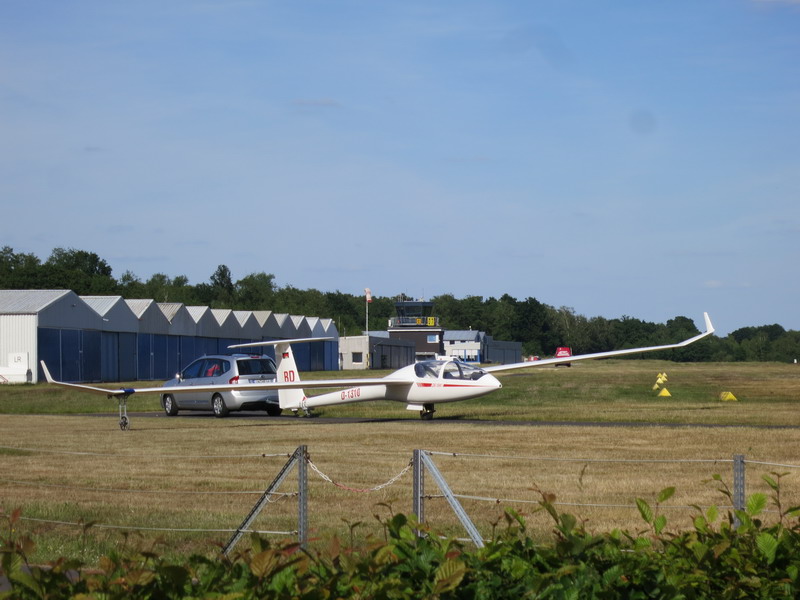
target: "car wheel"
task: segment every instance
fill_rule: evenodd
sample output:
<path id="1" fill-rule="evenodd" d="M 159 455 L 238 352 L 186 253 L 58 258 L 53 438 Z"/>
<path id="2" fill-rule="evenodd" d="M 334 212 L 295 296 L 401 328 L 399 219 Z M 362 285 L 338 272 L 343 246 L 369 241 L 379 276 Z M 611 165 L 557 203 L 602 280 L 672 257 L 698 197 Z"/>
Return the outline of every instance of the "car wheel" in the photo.
<path id="1" fill-rule="evenodd" d="M 281 415 L 282 411 L 282 410 L 279 406 L 275 405 L 268 405 L 266 409 L 268 416 L 276 417 Z"/>
<path id="2" fill-rule="evenodd" d="M 219 418 L 226 417 L 230 412 L 228 408 L 225 404 L 223 397 L 219 394 L 215 394 L 212 399 L 212 406 L 215 416 Z"/>
<path id="3" fill-rule="evenodd" d="M 163 397 L 163 403 L 164 410 L 167 416 L 174 416 L 178 414 L 178 407 L 173 396 L 168 394 Z"/>

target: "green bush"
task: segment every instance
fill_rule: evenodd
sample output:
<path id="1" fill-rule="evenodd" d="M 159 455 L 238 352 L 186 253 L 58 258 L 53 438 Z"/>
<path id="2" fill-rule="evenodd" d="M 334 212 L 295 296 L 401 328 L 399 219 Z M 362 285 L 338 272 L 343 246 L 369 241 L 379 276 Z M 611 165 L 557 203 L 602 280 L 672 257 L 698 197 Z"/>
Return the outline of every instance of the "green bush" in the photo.
<path id="1" fill-rule="evenodd" d="M 457 541 L 439 538 L 425 526 L 399 513 L 384 523 L 385 539 L 357 548 L 344 546 L 335 538 L 325 550 L 306 551 L 296 543 L 272 543 L 254 534 L 250 547 L 229 557 L 191 556 L 184 565 L 170 564 L 151 548 L 102 557 L 98 568 L 90 569 L 79 562 L 63 558 L 41 567 L 27 563 L 35 542 L 14 534 L 20 511 L 7 515 L 8 528 L 0 549 L 0 567 L 12 589 L 0 593 L 0 598 L 153 599 L 186 598 L 254 599 L 259 598 L 375 598 L 382 599 L 455 598 L 486 599 L 512 598 L 597 599 L 682 598 L 795 598 L 800 596 L 800 507 L 782 508 L 779 475 L 763 477 L 774 492 L 772 500 L 777 509 L 777 523 L 767 526 L 759 519 L 770 501 L 764 494 L 751 495 L 744 510 L 733 510 L 723 514 L 715 507 L 697 511 L 691 530 L 676 534 L 665 532 L 666 519 L 658 510 L 675 492 L 669 487 L 658 495 L 653 506 L 643 498 L 636 501 L 644 526 L 641 532 L 588 533 L 573 515 L 556 512 L 553 495 L 543 494 L 539 509 L 551 515 L 554 538 L 549 544 L 536 544 L 526 533 L 526 521 L 514 511 L 506 512 L 503 524 L 483 549 L 466 548 Z M 724 495 L 731 494 L 716 475 Z"/>

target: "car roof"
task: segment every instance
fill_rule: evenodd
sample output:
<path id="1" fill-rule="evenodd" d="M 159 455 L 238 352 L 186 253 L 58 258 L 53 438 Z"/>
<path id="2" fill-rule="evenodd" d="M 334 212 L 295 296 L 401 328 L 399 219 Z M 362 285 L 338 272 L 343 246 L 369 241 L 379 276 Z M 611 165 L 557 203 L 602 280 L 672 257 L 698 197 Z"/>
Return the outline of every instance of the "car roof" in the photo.
<path id="1" fill-rule="evenodd" d="M 261 355 L 243 354 L 212 354 L 204 355 L 197 358 L 200 359 L 210 358 L 229 359 L 245 359 L 249 358 L 254 359 L 265 359 L 274 360 L 271 356 L 267 355 Z"/>

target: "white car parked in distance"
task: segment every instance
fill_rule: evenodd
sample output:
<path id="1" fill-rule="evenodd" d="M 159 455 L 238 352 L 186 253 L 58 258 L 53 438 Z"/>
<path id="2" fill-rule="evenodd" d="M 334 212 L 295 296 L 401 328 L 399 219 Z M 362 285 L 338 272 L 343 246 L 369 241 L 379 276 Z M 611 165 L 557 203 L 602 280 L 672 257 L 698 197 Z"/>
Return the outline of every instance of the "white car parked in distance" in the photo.
<path id="1" fill-rule="evenodd" d="M 276 368 L 274 360 L 266 355 L 258 356 L 236 354 L 232 355 L 210 355 L 199 358 L 191 363 L 171 380 L 165 383 L 163 387 L 182 386 L 203 386 L 242 383 L 257 383 L 265 381 L 274 381 L 276 377 Z M 251 410 L 256 409 L 265 410 L 269 416 L 279 416 L 281 412 L 277 390 L 262 390 L 234 391 L 217 391 L 162 393 L 161 404 L 167 416 L 175 416 L 181 410 L 213 411 L 216 417 L 225 417 L 232 411 Z"/>

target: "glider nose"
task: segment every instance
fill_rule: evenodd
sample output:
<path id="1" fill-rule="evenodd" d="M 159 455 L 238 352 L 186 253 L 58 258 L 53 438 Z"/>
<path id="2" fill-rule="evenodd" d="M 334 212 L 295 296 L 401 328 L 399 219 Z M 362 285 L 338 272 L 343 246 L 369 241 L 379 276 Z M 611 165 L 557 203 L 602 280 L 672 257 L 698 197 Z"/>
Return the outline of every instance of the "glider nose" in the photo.
<path id="1" fill-rule="evenodd" d="M 498 389 L 502 388 L 502 384 L 497 378 L 492 375 L 487 373 L 483 379 L 486 383 L 486 385 L 491 387 L 493 389 Z"/>

